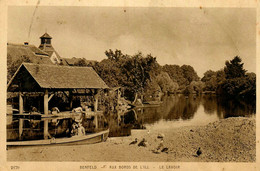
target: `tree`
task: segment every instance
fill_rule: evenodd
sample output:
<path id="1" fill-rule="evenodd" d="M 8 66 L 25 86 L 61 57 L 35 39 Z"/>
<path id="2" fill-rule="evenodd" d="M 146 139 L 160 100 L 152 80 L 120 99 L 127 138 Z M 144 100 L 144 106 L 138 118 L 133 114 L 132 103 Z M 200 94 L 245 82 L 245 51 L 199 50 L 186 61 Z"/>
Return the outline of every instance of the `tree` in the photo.
<path id="1" fill-rule="evenodd" d="M 184 78 L 183 71 L 181 67 L 177 65 L 167 65 L 167 64 L 163 66 L 162 69 L 165 72 L 167 72 L 171 79 L 175 82 L 177 82 L 180 87 L 180 89 L 181 89 L 185 88 L 186 84 L 185 86 L 186 82 L 186 78 Z"/>
<path id="2" fill-rule="evenodd" d="M 162 68 L 163 71 L 168 73 L 168 74 L 173 81 L 178 83 L 179 87 L 179 88 L 182 92 L 192 81 L 198 81 L 199 79 L 199 78 L 193 67 L 189 65 L 184 65 L 180 67 L 181 66 L 175 65 L 164 65 Z"/>
<path id="3" fill-rule="evenodd" d="M 8 72 L 7 77 L 7 81 L 9 81 L 12 77 L 19 67 L 23 62 L 30 63 L 32 62 L 28 56 L 25 55 L 21 56 L 18 60 L 14 61 L 12 61 L 12 59 L 9 55 L 7 58 L 7 70 Z"/>
<path id="4" fill-rule="evenodd" d="M 163 93 L 175 93 L 177 90 L 179 86 L 178 85 L 178 84 L 171 79 L 167 72 L 162 72 L 156 77 L 156 81 L 160 88 Z"/>
<path id="5" fill-rule="evenodd" d="M 217 73 L 211 70 L 209 70 L 204 73 L 204 77 L 200 80 L 205 83 L 205 85 L 204 90 L 207 91 L 215 91 L 217 86 Z"/>
<path id="6" fill-rule="evenodd" d="M 124 87 L 126 96 L 127 94 L 129 99 L 136 93 L 140 94 L 139 95 L 144 93 L 144 90 L 153 77 L 153 78 L 160 73 L 160 65 L 157 63 L 156 58 L 149 54 L 145 56 L 140 52 L 132 56 L 125 54 L 123 54 L 120 50 L 116 50 L 115 52 L 111 50 L 105 51 L 107 58 L 96 64 L 93 68 L 106 83 L 108 86 L 113 87 L 119 86 Z"/>
<path id="7" fill-rule="evenodd" d="M 205 85 L 202 81 L 192 81 L 186 88 L 184 91 L 184 94 L 193 94 L 191 93 L 201 94 L 203 89 Z"/>
<path id="8" fill-rule="evenodd" d="M 204 73 L 204 77 L 200 80 L 205 83 L 204 91 L 216 91 L 218 85 L 225 80 L 225 74 L 223 70 L 215 71 L 217 72 L 210 70 L 209 70 Z"/>
<path id="9" fill-rule="evenodd" d="M 255 102 L 256 92 L 256 77 L 254 73 L 246 73 L 246 70 L 244 70 L 242 61 L 240 57 L 236 56 L 234 59 L 229 62 L 227 60 L 224 70 L 226 78 L 218 85 L 217 92 L 219 94 L 221 94 L 228 98 L 241 98 L 249 100 L 254 100 Z"/>
<path id="10" fill-rule="evenodd" d="M 74 63 L 74 66 L 77 66 L 86 67 L 87 65 L 86 61 L 83 59 L 82 59 L 78 60 L 78 61 Z"/>
<path id="11" fill-rule="evenodd" d="M 122 73 L 124 73 L 125 74 L 127 78 L 127 82 L 131 84 L 130 85 L 133 91 L 135 92 L 139 92 L 143 93 L 143 91 L 149 80 L 151 80 L 151 77 L 157 75 L 159 70 L 160 70 L 160 67 L 156 60 L 157 59 L 150 54 L 149 54 L 145 57 L 144 58 L 143 54 L 139 52 L 131 57 L 128 57 L 122 67 Z"/>
<path id="12" fill-rule="evenodd" d="M 198 81 L 199 79 L 199 78 L 193 67 L 189 65 L 182 65 L 181 68 L 183 71 L 184 78 L 186 78 L 188 82 L 187 85 L 189 84 L 193 81 Z"/>
<path id="13" fill-rule="evenodd" d="M 226 61 L 224 71 L 226 75 L 226 78 L 229 79 L 240 77 L 245 77 L 246 70 L 243 69 L 243 65 L 245 64 L 241 63 L 242 61 L 240 57 L 239 56 L 235 56 L 234 59 L 230 60 L 230 62 L 228 61 Z"/>

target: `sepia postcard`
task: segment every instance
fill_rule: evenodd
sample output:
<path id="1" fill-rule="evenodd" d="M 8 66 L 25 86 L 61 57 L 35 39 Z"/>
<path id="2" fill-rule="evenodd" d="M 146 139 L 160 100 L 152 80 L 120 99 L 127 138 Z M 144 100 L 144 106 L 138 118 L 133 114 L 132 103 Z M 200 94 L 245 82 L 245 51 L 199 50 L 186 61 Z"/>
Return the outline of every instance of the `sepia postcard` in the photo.
<path id="1" fill-rule="evenodd" d="M 258 105 L 258 91 L 259 37 L 260 33 L 259 20 L 259 0 L 243 1 L 217 1 L 145 0 L 141 1 L 117 0 L 106 1 L 76 0 L 61 1 L 21 0 L 10 1 L 1 1 L 1 69 L 1 151 L 0 170 L 97 170 L 101 171 L 128 170 L 146 171 L 155 170 L 167 171 L 184 170 L 259 170 Z"/>

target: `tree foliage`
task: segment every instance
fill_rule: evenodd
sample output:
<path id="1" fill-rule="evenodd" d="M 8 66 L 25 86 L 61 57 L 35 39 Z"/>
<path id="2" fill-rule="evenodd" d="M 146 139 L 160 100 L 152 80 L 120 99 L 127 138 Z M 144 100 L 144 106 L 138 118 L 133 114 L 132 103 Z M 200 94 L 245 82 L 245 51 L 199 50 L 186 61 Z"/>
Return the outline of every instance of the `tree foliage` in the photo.
<path id="1" fill-rule="evenodd" d="M 256 94 L 256 75 L 253 73 L 246 73 L 246 71 L 243 67 L 243 65 L 242 61 L 240 57 L 237 56 L 229 62 L 227 60 L 224 70 L 226 77 L 226 79 L 219 84 L 218 87 L 218 93 L 223 95 L 228 98 L 241 98 L 246 99 L 255 100 Z"/>
<path id="2" fill-rule="evenodd" d="M 74 63 L 74 67 L 75 66 L 85 67 L 88 66 L 85 60 L 84 59 L 80 59 L 80 60 Z"/>
<path id="3" fill-rule="evenodd" d="M 177 83 L 172 80 L 168 74 L 169 73 L 163 72 L 162 72 L 156 77 L 156 81 L 158 85 L 159 86 L 161 91 L 164 93 L 175 93 L 177 91 L 178 87 L 179 87 Z"/>
<path id="4" fill-rule="evenodd" d="M 215 72 L 216 71 L 209 70 L 205 72 L 203 78 L 200 80 L 205 83 L 204 91 L 216 91 L 217 87 L 221 82 L 225 80 L 225 74 L 224 70 L 220 70 Z"/>
<path id="5" fill-rule="evenodd" d="M 241 77 L 245 77 L 246 70 L 244 68 L 243 70 L 243 65 L 245 64 L 241 63 L 242 61 L 240 57 L 239 56 L 235 56 L 232 60 L 228 61 L 226 61 L 224 69 L 225 75 L 226 73 L 226 78 L 229 79 Z"/>
<path id="6" fill-rule="evenodd" d="M 31 63 L 31 61 L 29 57 L 25 55 L 21 56 L 18 60 L 13 61 L 11 57 L 7 56 L 7 79 L 8 83 L 9 81 L 12 77 L 19 67 L 23 62 L 30 63 Z"/>
<path id="7" fill-rule="evenodd" d="M 225 66 L 224 69 L 214 72 L 216 71 L 209 70 L 204 73 L 204 77 L 200 80 L 205 83 L 205 87 L 204 90 L 207 91 L 216 91 L 216 93 L 226 98 L 241 98 L 254 100 L 256 96 L 256 77 L 255 73 L 247 73 L 245 69 L 244 70 L 242 60 L 240 57 L 236 56 L 231 60 L 225 62 Z"/>
<path id="8" fill-rule="evenodd" d="M 147 86 L 150 81 L 151 83 L 152 78 L 158 74 L 160 70 L 160 66 L 157 62 L 155 57 L 150 54 L 146 55 L 146 56 L 141 53 L 140 52 L 132 56 L 124 54 L 119 50 L 112 51 L 111 49 L 105 52 L 107 59 L 105 59 L 93 66 L 92 66 L 100 76 L 104 80 L 108 86 L 113 87 L 118 87 L 116 86 L 124 87 L 126 91 L 132 95 L 136 93 L 142 94 Z"/>
<path id="9" fill-rule="evenodd" d="M 180 67 L 181 66 L 175 65 L 164 65 L 162 68 L 163 71 L 168 73 L 168 74 L 173 81 L 178 83 L 180 91 L 182 91 L 186 89 L 189 84 L 193 81 L 198 81 L 199 79 L 199 78 L 193 67 L 189 65 L 184 65 Z"/>

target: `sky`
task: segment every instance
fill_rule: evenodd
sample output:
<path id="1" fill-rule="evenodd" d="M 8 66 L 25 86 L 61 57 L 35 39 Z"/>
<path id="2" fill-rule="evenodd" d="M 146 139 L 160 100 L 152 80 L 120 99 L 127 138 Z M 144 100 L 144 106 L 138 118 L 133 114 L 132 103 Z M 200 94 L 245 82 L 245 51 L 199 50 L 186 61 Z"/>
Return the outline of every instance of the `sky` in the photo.
<path id="1" fill-rule="evenodd" d="M 38 8 L 26 6 L 8 6 L 8 29 L 7 33 L 8 43 L 19 43 L 28 42 L 38 47 L 40 43 L 39 37 L 43 35 L 46 31 L 52 38 L 52 45 L 61 57 L 67 58 L 76 57 L 100 61 L 106 58 L 104 51 L 111 49 L 119 49 L 125 54 L 133 55 L 139 52 L 145 54 L 151 54 L 156 57 L 159 64 L 164 65 L 166 64 L 191 65 L 201 78 L 208 69 L 215 71 L 224 67 L 226 60 L 230 60 L 237 55 L 241 57 L 244 64 L 244 68 L 250 72 L 256 72 L 256 10 L 252 8 L 201 8 L 147 7 L 62 7 L 38 6 Z"/>

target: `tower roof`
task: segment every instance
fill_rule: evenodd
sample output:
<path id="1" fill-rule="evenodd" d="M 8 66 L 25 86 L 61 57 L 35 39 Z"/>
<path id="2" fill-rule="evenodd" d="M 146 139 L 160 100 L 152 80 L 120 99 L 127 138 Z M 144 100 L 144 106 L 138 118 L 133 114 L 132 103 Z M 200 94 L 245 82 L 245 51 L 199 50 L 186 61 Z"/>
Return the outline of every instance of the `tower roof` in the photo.
<path id="1" fill-rule="evenodd" d="M 43 34 L 40 38 L 45 38 L 52 39 L 52 38 L 47 32 Z"/>

